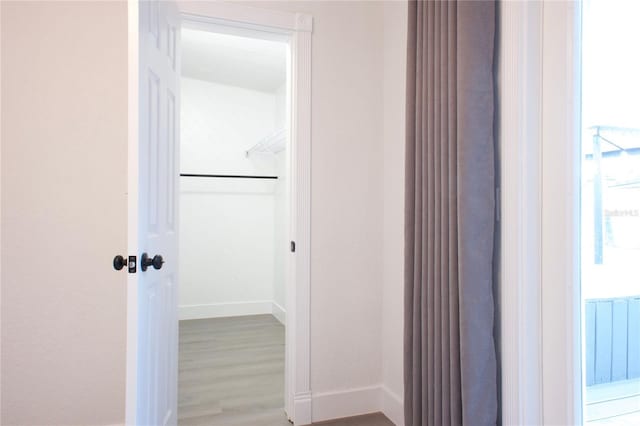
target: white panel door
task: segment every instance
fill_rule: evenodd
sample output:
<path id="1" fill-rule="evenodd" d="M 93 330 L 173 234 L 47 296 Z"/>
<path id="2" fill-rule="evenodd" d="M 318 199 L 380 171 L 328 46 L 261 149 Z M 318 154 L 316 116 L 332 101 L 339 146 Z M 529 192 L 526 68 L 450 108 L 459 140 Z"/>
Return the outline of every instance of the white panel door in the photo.
<path id="1" fill-rule="evenodd" d="M 175 425 L 177 421 L 177 281 L 177 210 L 175 201 L 178 185 L 178 144 L 179 130 L 178 77 L 179 17 L 176 5 L 173 1 L 141 1 L 139 5 L 139 95 L 138 232 L 138 265 L 137 384 L 136 425 Z M 164 261 L 159 270 L 150 265 L 144 272 L 142 253 L 147 253 L 150 259 L 159 254 Z"/>

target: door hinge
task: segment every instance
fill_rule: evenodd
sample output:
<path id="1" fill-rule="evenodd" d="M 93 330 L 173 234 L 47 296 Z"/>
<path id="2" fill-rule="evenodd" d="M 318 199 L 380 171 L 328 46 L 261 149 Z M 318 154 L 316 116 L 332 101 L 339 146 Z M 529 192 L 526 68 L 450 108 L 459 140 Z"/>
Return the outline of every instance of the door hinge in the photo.
<path id="1" fill-rule="evenodd" d="M 290 250 L 292 253 L 296 251 L 296 245 L 295 241 L 291 241 L 290 244 Z"/>

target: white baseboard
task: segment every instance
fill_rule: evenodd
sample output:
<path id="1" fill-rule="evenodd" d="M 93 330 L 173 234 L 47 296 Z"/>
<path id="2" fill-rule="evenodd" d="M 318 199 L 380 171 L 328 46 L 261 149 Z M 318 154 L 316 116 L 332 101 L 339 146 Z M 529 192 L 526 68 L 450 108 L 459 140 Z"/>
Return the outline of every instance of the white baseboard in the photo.
<path id="1" fill-rule="evenodd" d="M 382 386 L 381 390 L 382 394 L 382 413 L 388 418 L 397 426 L 404 426 L 404 406 L 403 399 L 396 394 L 392 392 L 386 387 Z"/>
<path id="2" fill-rule="evenodd" d="M 312 414 L 311 407 L 312 403 L 311 392 L 306 392 L 294 396 L 294 421 L 295 425 L 310 425 L 312 422 Z"/>
<path id="3" fill-rule="evenodd" d="M 272 305 L 272 301 L 249 301 L 247 302 L 232 302 L 212 304 L 194 305 L 185 305 L 179 306 L 179 319 L 183 320 L 210 318 L 240 316 L 266 314 L 272 314 L 273 309 Z"/>
<path id="4" fill-rule="evenodd" d="M 314 393 L 312 407 L 312 421 L 316 422 L 373 413 L 381 411 L 381 385 L 367 387 L 357 388 L 341 391 L 321 393 Z"/>
<path id="5" fill-rule="evenodd" d="M 281 324 L 286 325 L 286 312 L 284 308 L 276 302 L 274 300 L 272 303 L 272 312 L 271 312 L 273 315 Z"/>

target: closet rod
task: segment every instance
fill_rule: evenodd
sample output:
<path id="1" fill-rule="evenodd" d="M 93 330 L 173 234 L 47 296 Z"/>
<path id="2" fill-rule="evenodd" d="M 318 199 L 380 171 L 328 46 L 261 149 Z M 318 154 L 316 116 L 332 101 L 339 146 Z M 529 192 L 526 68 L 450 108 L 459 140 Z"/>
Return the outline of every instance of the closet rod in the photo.
<path id="1" fill-rule="evenodd" d="M 195 177 L 218 178 L 238 178 L 261 179 L 278 179 L 278 176 L 250 175 L 236 175 L 214 174 L 193 174 L 181 173 L 180 176 L 183 177 Z"/>

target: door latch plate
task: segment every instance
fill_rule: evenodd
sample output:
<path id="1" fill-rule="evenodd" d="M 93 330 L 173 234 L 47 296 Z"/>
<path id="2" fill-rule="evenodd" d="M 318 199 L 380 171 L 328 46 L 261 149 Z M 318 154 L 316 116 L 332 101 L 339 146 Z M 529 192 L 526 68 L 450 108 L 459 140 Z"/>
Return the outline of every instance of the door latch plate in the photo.
<path id="1" fill-rule="evenodd" d="M 128 273 L 136 273 L 137 269 L 137 260 L 135 255 L 131 256 L 128 256 Z"/>

